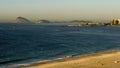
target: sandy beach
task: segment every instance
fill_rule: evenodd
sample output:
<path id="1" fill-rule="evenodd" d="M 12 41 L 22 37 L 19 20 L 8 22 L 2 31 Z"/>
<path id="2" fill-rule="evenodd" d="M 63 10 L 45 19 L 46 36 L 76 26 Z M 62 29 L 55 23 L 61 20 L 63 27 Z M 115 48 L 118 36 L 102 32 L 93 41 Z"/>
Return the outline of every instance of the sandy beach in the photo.
<path id="1" fill-rule="evenodd" d="M 81 57 L 72 59 L 73 58 L 65 60 L 61 62 L 54 62 L 42 64 L 34 65 L 35 66 L 23 67 L 24 68 L 120 68 L 120 52 L 112 52 L 110 53 L 106 53 L 98 54 L 90 56 Z"/>

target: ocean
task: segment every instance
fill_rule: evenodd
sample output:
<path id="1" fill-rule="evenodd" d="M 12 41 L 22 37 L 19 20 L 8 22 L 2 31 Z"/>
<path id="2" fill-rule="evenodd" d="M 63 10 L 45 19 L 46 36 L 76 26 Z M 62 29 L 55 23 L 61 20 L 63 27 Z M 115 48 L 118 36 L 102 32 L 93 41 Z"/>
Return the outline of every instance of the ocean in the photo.
<path id="1" fill-rule="evenodd" d="M 37 63 L 39 63 L 43 61 L 51 61 L 56 59 L 59 58 L 71 57 L 84 55 L 98 53 L 108 51 L 119 50 L 120 48 L 120 27 L 116 26 L 112 27 L 108 26 L 102 27 L 70 27 L 66 26 L 66 24 L 26 24 L 7 24 L 3 23 L 5 24 L 0 24 L 0 68 L 13 68 L 19 66 L 31 65 Z"/>

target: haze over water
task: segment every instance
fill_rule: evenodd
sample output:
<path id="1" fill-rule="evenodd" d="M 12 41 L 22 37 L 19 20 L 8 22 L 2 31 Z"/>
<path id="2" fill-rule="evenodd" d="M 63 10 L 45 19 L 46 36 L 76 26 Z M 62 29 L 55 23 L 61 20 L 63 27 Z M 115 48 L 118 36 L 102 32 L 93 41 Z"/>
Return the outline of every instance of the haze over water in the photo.
<path id="1" fill-rule="evenodd" d="M 75 20 L 73 19 L 78 20 L 85 20 L 96 21 L 109 22 L 111 19 L 116 18 L 120 18 L 119 13 L 120 15 L 120 8 L 119 10 L 120 3 L 119 5 L 120 1 L 120 0 L 0 0 L 0 21 L 4 21 L 6 22 L 11 21 L 15 21 L 15 18 L 19 16 L 22 16 L 34 21 L 41 19 L 56 20 Z"/>

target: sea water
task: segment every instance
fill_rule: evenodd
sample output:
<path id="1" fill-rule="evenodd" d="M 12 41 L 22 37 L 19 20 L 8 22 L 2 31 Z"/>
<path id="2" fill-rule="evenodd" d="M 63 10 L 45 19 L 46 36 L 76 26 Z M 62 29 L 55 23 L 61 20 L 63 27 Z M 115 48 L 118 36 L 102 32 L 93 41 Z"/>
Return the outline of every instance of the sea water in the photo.
<path id="1" fill-rule="evenodd" d="M 73 56 L 89 54 L 97 53 L 106 51 L 115 50 L 119 50 L 120 48 L 120 27 L 112 27 L 108 26 L 104 27 L 69 27 L 65 25 L 56 25 L 50 24 L 46 25 L 32 24 L 0 24 L 0 66 L 1 68 L 14 66 L 27 65 L 31 65 L 32 63 L 36 63 L 44 61 L 48 61 L 59 58 L 63 58 L 67 56 Z"/>

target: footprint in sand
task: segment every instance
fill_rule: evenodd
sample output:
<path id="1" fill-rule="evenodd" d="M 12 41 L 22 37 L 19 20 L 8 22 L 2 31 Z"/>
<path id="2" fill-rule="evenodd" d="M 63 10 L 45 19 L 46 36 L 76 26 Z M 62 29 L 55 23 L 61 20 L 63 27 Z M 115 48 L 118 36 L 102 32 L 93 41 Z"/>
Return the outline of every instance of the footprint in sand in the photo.
<path id="1" fill-rule="evenodd" d="M 120 61 L 114 61 L 114 63 L 120 63 Z"/>

